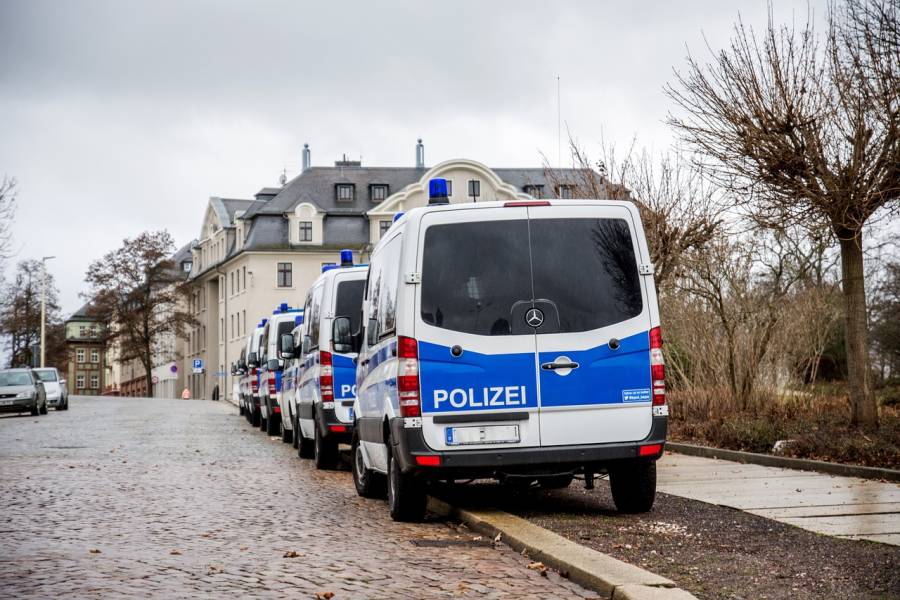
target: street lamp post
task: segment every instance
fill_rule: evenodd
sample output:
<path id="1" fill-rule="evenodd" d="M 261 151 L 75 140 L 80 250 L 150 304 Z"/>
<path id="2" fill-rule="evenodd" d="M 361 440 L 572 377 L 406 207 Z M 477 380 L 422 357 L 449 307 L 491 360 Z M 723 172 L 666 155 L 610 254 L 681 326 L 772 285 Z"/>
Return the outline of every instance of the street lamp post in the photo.
<path id="1" fill-rule="evenodd" d="M 46 261 L 55 258 L 55 256 L 46 256 L 42 258 L 41 298 L 41 312 L 40 335 L 40 367 L 45 368 L 45 340 L 46 304 Z"/>

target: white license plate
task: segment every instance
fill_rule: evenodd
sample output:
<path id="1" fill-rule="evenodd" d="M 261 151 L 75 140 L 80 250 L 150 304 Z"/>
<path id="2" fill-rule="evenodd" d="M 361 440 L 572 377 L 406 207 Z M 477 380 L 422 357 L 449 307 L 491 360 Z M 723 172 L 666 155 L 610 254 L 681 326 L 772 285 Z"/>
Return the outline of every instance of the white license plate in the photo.
<path id="1" fill-rule="evenodd" d="M 451 446 L 458 445 L 495 444 L 516 443 L 520 441 L 518 425 L 490 425 L 488 426 L 450 427 L 446 428 L 445 433 L 446 444 Z"/>
<path id="2" fill-rule="evenodd" d="M 0 400 L 0 406 L 5 406 L 14 404 L 15 401 L 13 400 Z"/>

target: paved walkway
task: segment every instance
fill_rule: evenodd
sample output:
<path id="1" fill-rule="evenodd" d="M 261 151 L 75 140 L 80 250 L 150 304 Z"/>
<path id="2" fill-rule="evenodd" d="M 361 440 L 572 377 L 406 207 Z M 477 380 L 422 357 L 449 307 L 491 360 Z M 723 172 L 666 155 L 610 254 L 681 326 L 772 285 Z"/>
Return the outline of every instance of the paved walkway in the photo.
<path id="1" fill-rule="evenodd" d="M 663 492 L 709 503 L 731 507 L 776 520 L 818 533 L 853 539 L 865 539 L 900 546 L 900 484 L 837 476 L 690 456 L 672 453 L 661 459 L 658 475 L 658 489 Z"/>

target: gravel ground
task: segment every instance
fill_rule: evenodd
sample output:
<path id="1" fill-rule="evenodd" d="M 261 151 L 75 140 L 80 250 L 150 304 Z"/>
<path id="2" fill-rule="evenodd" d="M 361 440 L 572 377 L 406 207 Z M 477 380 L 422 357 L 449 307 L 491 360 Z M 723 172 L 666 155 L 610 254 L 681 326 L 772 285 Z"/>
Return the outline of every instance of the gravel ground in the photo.
<path id="1" fill-rule="evenodd" d="M 514 513 L 579 543 L 669 578 L 701 599 L 888 599 L 900 599 L 900 548 L 871 542 L 840 539 L 820 535 L 733 509 L 659 493 L 653 511 L 643 515 L 621 515 L 616 512 L 606 480 L 598 480 L 595 491 L 586 491 L 578 480 L 569 489 L 553 491 L 516 491 L 499 485 L 477 482 L 457 491 L 449 490 L 450 499 L 464 506 L 501 509 Z"/>

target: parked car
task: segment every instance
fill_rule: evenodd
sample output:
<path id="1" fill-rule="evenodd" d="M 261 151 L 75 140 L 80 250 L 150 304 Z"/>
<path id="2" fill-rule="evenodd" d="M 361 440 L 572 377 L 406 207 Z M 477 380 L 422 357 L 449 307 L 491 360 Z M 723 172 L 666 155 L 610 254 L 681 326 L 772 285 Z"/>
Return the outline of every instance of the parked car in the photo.
<path id="1" fill-rule="evenodd" d="M 246 357 L 246 366 L 241 373 L 240 384 L 241 393 L 240 400 L 243 406 L 243 413 L 252 426 L 259 426 L 261 418 L 259 391 L 260 384 L 259 353 L 260 344 L 267 319 L 263 319 L 246 339 L 246 345 L 241 355 Z"/>
<path id="2" fill-rule="evenodd" d="M 362 301 L 368 266 L 353 266 L 352 250 L 344 250 L 341 254 L 341 266 L 326 266 L 309 290 L 304 307 L 305 317 L 300 333 L 300 344 L 291 350 L 298 357 L 292 361 L 286 376 L 288 389 L 282 419 L 293 419 L 298 451 L 300 457 L 314 457 L 316 468 L 325 469 L 335 468 L 339 459 L 338 448 L 340 443 L 351 444 L 355 424 L 356 370 L 354 346 L 345 339 L 355 334 L 359 338 Z M 333 323 L 339 322 L 349 329 L 337 332 L 345 342 L 335 341 Z M 295 340 L 287 335 L 283 341 L 284 349 L 290 349 Z"/>
<path id="3" fill-rule="evenodd" d="M 260 343 L 260 358 L 259 397 L 261 414 L 260 429 L 273 436 L 280 435 L 284 441 L 291 442 L 292 430 L 284 426 L 281 419 L 282 401 L 282 378 L 285 358 L 282 354 L 280 343 L 281 336 L 289 333 L 303 320 L 303 310 L 291 307 L 286 303 L 282 303 L 273 313 L 264 327 Z"/>
<path id="4" fill-rule="evenodd" d="M 65 380 L 61 378 L 57 369 L 52 368 L 39 368 L 34 370 L 44 385 L 48 406 L 53 407 L 57 410 L 68 410 L 68 392 L 65 384 Z"/>
<path id="5" fill-rule="evenodd" d="M 47 414 L 47 398 L 43 382 L 31 368 L 16 368 L 0 370 L 0 412 L 9 413 L 29 412 L 33 415 Z"/>
<path id="6" fill-rule="evenodd" d="M 388 230 L 372 253 L 363 311 L 365 333 L 358 359 L 356 408 L 358 441 L 354 443 L 353 479 L 360 496 L 379 495 L 386 476 L 389 511 L 394 520 L 419 520 L 424 515 L 427 485 L 434 480 L 493 478 L 514 485 L 568 486 L 577 473 L 592 487 L 594 475 L 608 472 L 614 503 L 623 512 L 643 512 L 653 507 L 656 485 L 656 461 L 664 450 L 668 416 L 657 303 L 651 263 L 638 209 L 630 202 L 591 200 L 525 200 L 448 205 L 444 181 L 431 181 L 431 205 L 409 211 Z"/>

